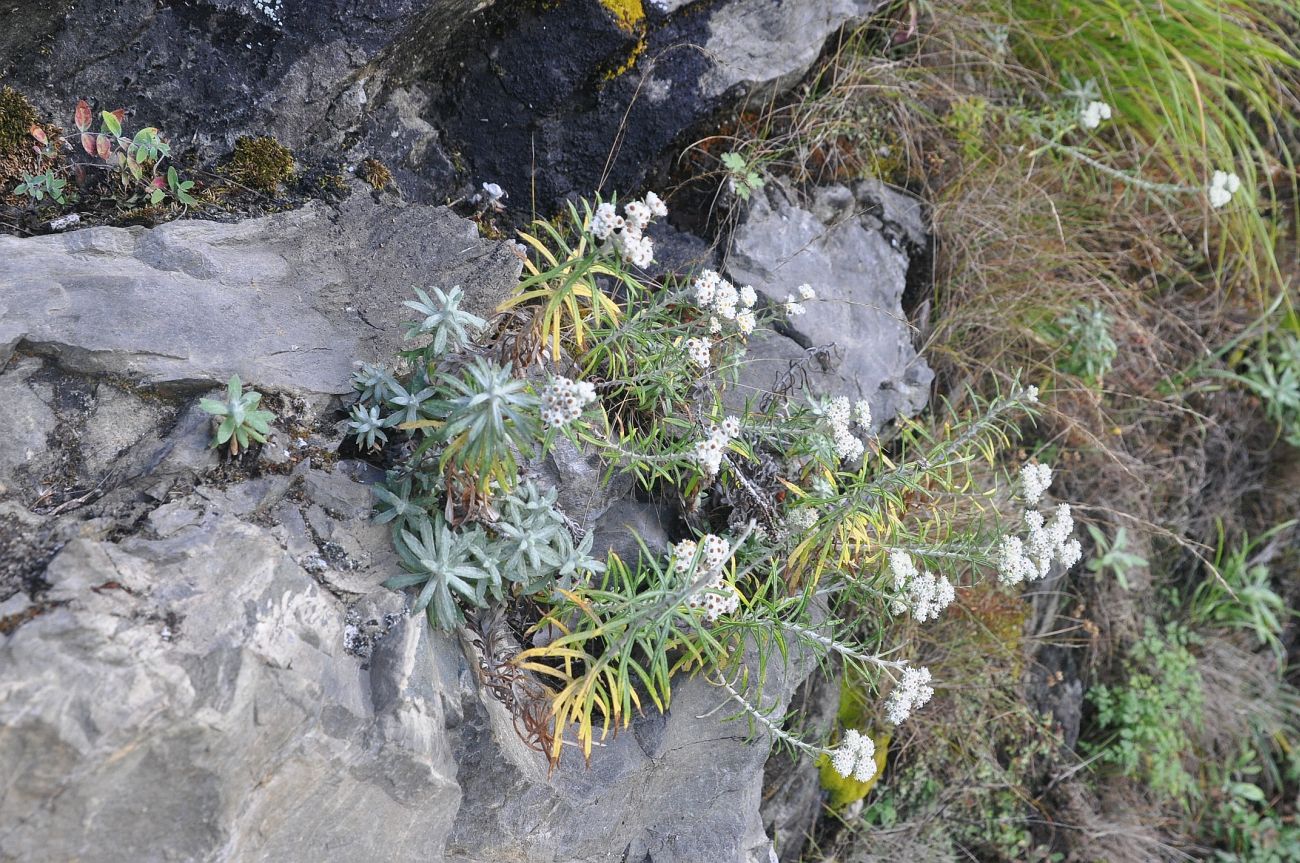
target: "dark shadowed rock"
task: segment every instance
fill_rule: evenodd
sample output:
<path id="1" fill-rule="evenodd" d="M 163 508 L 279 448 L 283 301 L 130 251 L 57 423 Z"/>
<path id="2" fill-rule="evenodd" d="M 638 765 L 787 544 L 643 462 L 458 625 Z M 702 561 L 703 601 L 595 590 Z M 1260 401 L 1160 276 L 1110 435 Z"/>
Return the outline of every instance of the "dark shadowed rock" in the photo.
<path id="1" fill-rule="evenodd" d="M 466 59 L 464 77 L 446 91 L 441 112 L 449 140 L 470 160 L 476 179 L 500 183 L 512 196 L 510 203 L 526 213 L 534 201 L 540 210 L 551 210 L 565 197 L 631 191 L 639 187 L 651 165 L 686 131 L 745 94 L 767 86 L 782 89 L 794 83 L 812 65 L 828 39 L 842 26 L 864 19 L 883 5 L 879 0 L 723 0 L 719 2 L 645 3 L 643 15 L 607 10 L 635 10 L 643 5 L 576 0 L 564 3 L 502 7 L 501 32 L 483 40 Z"/>
<path id="2" fill-rule="evenodd" d="M 344 0 L 102 0 L 94 3 L 44 0 L 7 4 L 0 39 L 0 78 L 24 91 L 58 120 L 69 117 L 79 97 L 99 101 L 102 109 L 127 107 L 135 124 L 160 126 L 163 132 L 216 155 L 228 150 L 237 134 L 273 134 L 294 150 L 338 151 L 388 89 L 412 77 L 449 68 L 459 41 L 458 35 L 491 0 L 395 0 L 359 4 Z"/>

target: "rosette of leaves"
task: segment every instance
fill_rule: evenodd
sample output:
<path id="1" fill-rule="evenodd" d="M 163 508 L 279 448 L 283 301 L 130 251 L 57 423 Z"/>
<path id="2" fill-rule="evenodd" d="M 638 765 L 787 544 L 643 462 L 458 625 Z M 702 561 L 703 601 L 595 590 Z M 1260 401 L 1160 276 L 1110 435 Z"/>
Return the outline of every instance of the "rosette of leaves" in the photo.
<path id="1" fill-rule="evenodd" d="M 500 573 L 495 566 L 483 564 L 487 554 L 485 534 L 480 530 L 454 532 L 440 513 L 418 515 L 396 533 L 396 546 L 402 565 L 410 572 L 388 579 L 384 585 L 392 589 L 421 586 L 413 607 L 413 613 L 425 612 L 431 624 L 439 629 L 451 629 L 465 622 L 461 603 L 474 608 L 485 608 L 489 597 L 501 597 Z"/>
<path id="2" fill-rule="evenodd" d="M 215 417 L 221 418 L 213 445 L 215 447 L 228 443 L 230 455 L 235 456 L 243 449 L 247 450 L 250 440 L 263 443 L 270 431 L 269 424 L 277 416 L 272 412 L 258 409 L 263 395 L 253 389 L 243 393 L 242 382 L 237 374 L 230 378 L 227 388 L 227 397 L 224 402 L 205 398 L 200 400 L 200 408 Z"/>
<path id="3" fill-rule="evenodd" d="M 436 438 L 445 444 L 440 466 L 453 469 L 458 476 L 474 478 L 479 492 L 486 494 L 494 480 L 501 489 L 513 487 L 517 474 L 515 450 L 529 452 L 540 434 L 537 412 L 539 401 L 524 381 L 513 378 L 510 366 L 502 367 L 480 357 L 469 364 L 460 375 L 439 374 L 437 386 L 450 397 L 433 401 L 426 407 L 431 415 L 445 419 L 417 420 L 402 427 L 440 426 Z"/>
<path id="4" fill-rule="evenodd" d="M 556 490 L 542 493 L 532 481 L 527 481 L 505 497 L 500 504 L 500 519 L 494 527 L 497 537 L 494 551 L 508 580 L 520 585 L 524 593 L 535 593 L 557 580 L 571 581 L 579 572 L 603 572 L 604 564 L 589 557 L 593 535 L 589 534 L 576 546 L 563 517 L 555 507 Z"/>
<path id="5" fill-rule="evenodd" d="M 414 289 L 419 301 L 407 301 L 403 304 L 423 316 L 422 320 L 409 323 L 407 337 L 413 338 L 427 334 L 433 336 L 426 352 L 429 358 L 440 356 L 450 350 L 458 350 L 469 344 L 472 338 L 472 332 L 482 329 L 487 323 L 484 319 L 460 308 L 464 291 L 457 285 L 445 293 L 439 288 L 432 288 L 436 301 L 420 288 Z"/>

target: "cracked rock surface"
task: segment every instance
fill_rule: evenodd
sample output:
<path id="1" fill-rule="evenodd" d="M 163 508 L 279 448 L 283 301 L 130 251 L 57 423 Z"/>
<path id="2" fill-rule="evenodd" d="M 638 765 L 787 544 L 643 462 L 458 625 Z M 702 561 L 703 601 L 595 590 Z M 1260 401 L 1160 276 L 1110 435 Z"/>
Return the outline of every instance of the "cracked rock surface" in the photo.
<path id="1" fill-rule="evenodd" d="M 755 197 L 733 234 L 724 271 L 736 285 L 752 284 L 770 302 L 780 304 L 806 283 L 818 292 L 815 300 L 802 303 L 805 313 L 792 317 L 780 333 L 766 332 L 753 340 L 746 358 L 752 362 L 741 372 L 739 394 L 744 397 L 764 394 L 795 365 L 802 371 L 798 379 L 823 393 L 869 399 L 876 426 L 899 414 L 912 415 L 925 406 L 933 373 L 914 347 L 913 332 L 901 305 L 911 258 L 923 248 L 927 238 L 917 204 L 880 184 L 864 183 L 853 189 L 840 185 L 816 188 L 807 204 L 800 203 L 785 184 L 772 183 Z"/>
<path id="2" fill-rule="evenodd" d="M 0 363 L 19 345 L 54 359 L 65 369 L 90 374 L 113 372 L 149 384 L 194 390 L 237 374 L 262 386 L 325 396 L 349 392 L 354 360 L 389 360 L 400 348 L 412 285 L 465 286 L 471 311 L 489 314 L 515 285 L 522 264 L 507 245 L 481 240 L 472 224 L 443 207 L 380 205 L 357 193 L 336 211 L 321 205 L 232 224 L 195 220 L 173 221 L 153 229 L 100 227 L 25 240 L 0 234 Z"/>

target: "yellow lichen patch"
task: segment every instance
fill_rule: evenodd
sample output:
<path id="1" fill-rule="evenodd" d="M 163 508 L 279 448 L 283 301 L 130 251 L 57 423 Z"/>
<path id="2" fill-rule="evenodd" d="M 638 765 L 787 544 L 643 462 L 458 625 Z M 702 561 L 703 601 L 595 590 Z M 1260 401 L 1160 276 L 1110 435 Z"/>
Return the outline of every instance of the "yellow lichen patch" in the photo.
<path id="1" fill-rule="evenodd" d="M 623 74 L 632 68 L 635 64 L 648 45 L 648 41 L 644 33 L 641 34 L 634 46 L 627 56 L 619 65 L 612 69 L 604 76 L 606 80 L 611 80 Z"/>
<path id="2" fill-rule="evenodd" d="M 621 28 L 630 33 L 634 32 L 641 27 L 645 19 L 645 13 L 641 0 L 600 0 L 601 4 L 609 11 Z"/>

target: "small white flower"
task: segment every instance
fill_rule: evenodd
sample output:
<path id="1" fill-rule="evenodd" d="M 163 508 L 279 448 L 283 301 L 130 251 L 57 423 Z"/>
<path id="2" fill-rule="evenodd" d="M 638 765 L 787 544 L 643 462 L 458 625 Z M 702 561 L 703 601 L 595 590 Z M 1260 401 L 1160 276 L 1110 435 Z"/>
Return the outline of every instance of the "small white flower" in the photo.
<path id="1" fill-rule="evenodd" d="M 918 571 L 913 560 L 905 551 L 898 549 L 891 549 L 888 557 L 890 570 L 893 576 L 895 590 L 902 590 L 908 582 L 918 575 Z"/>
<path id="2" fill-rule="evenodd" d="M 886 708 L 887 717 L 892 724 L 898 725 L 905 721 L 913 712 L 928 703 L 935 692 L 930 685 L 931 677 L 928 668 L 921 666 L 904 668 L 901 680 L 896 684 L 887 701 Z"/>
<path id="3" fill-rule="evenodd" d="M 711 316 L 709 322 L 709 330 L 711 334 L 719 334 L 722 330 L 722 322 L 715 316 Z"/>
<path id="4" fill-rule="evenodd" d="M 721 282 L 721 277 L 714 271 L 706 269 L 694 280 L 693 287 L 697 303 L 704 308 L 710 307 L 717 289 Z"/>
<path id="5" fill-rule="evenodd" d="M 654 192 L 650 191 L 645 194 L 644 202 L 654 217 L 663 218 L 668 215 L 668 210 L 666 205 L 662 198 Z"/>
<path id="6" fill-rule="evenodd" d="M 1034 385 L 1030 385 L 1023 391 L 1023 399 L 1028 404 L 1037 404 L 1039 400 L 1039 396 L 1040 392 L 1038 387 Z"/>
<path id="7" fill-rule="evenodd" d="M 1025 500 L 1031 506 L 1036 506 L 1044 493 L 1051 484 L 1053 476 L 1052 468 L 1045 464 L 1031 462 L 1023 464 L 1020 470 L 1020 478 Z"/>
<path id="8" fill-rule="evenodd" d="M 1099 101 L 1091 101 L 1081 112 L 1081 122 L 1084 127 L 1090 129 L 1097 129 L 1103 120 L 1109 120 L 1112 116 L 1112 109 L 1107 103 Z"/>
<path id="9" fill-rule="evenodd" d="M 872 426 L 872 415 L 869 401 L 865 400 L 860 400 L 855 403 L 853 410 L 853 419 L 860 427 L 869 431 Z"/>
<path id="10" fill-rule="evenodd" d="M 862 441 L 847 431 L 837 430 L 834 439 L 834 444 L 837 455 L 844 461 L 852 462 L 862 457 L 865 452 L 865 446 Z"/>
<path id="11" fill-rule="evenodd" d="M 720 431 L 730 439 L 733 439 L 739 436 L 741 431 L 741 424 L 739 419 L 734 416 L 727 416 L 722 422 L 719 427 Z"/>
<path id="12" fill-rule="evenodd" d="M 1212 207 L 1218 209 L 1226 205 L 1240 188 L 1240 179 L 1233 173 L 1216 170 L 1212 176 L 1212 179 L 1207 191 L 1208 197 Z"/>
<path id="13" fill-rule="evenodd" d="M 793 317 L 804 314 L 806 310 L 803 305 L 799 303 L 793 295 L 787 295 L 784 305 L 784 310 L 787 316 Z"/>
<path id="14" fill-rule="evenodd" d="M 756 317 L 752 311 L 747 309 L 738 313 L 736 317 L 736 324 L 739 332 L 744 335 L 751 335 L 756 326 Z"/>
<path id="15" fill-rule="evenodd" d="M 751 285 L 746 285 L 739 289 L 739 297 L 741 305 L 747 309 L 752 308 L 755 304 L 757 300 L 757 295 L 755 290 Z"/>
<path id="16" fill-rule="evenodd" d="M 631 201 L 624 205 L 624 214 L 627 224 L 634 227 L 635 231 L 643 231 L 650 223 L 652 216 L 650 208 L 644 203 L 637 201 Z"/>
<path id="17" fill-rule="evenodd" d="M 856 782 L 868 782 L 876 774 L 875 749 L 874 741 L 869 737 L 849 728 L 839 746 L 831 752 L 831 763 L 834 770 L 844 778 L 852 777 Z"/>
<path id="18" fill-rule="evenodd" d="M 799 286 L 797 289 L 802 300 L 811 300 L 816 297 L 816 293 L 810 284 L 805 283 Z"/>
<path id="19" fill-rule="evenodd" d="M 605 241 L 617 227 L 621 227 L 622 219 L 618 216 L 614 204 L 606 202 L 598 205 L 592 218 L 591 227 L 591 233 L 598 240 Z"/>
<path id="20" fill-rule="evenodd" d="M 736 306 L 739 299 L 739 295 L 735 287 L 730 282 L 722 280 L 717 289 L 714 299 L 714 308 L 718 314 L 727 319 L 734 319 L 737 312 Z"/>
<path id="21" fill-rule="evenodd" d="M 816 523 L 820 515 L 818 509 L 814 507 L 802 507 L 787 514 L 785 522 L 790 529 L 797 531 L 805 531 L 811 529 Z"/>
<path id="22" fill-rule="evenodd" d="M 541 418 L 548 427 L 558 428 L 566 425 L 581 416 L 585 406 L 596 400 L 595 386 L 588 382 L 576 382 L 565 377 L 558 376 L 553 378 L 541 394 Z"/>
<path id="23" fill-rule="evenodd" d="M 711 343 L 706 339 L 692 338 L 687 340 L 686 346 L 691 362 L 700 368 L 707 369 L 710 365 Z"/>

